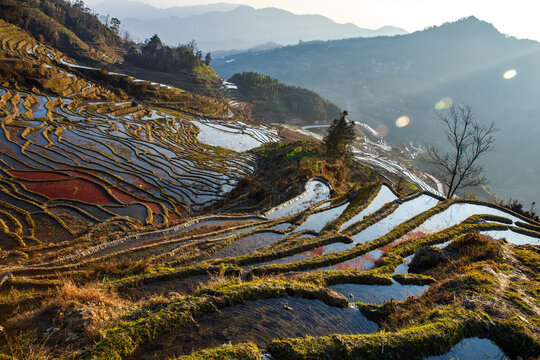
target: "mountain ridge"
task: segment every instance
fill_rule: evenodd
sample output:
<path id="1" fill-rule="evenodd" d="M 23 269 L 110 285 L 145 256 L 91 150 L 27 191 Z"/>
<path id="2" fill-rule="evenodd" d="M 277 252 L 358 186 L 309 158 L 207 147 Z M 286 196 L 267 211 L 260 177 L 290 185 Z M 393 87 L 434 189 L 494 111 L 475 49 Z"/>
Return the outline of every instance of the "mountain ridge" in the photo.
<path id="1" fill-rule="evenodd" d="M 228 50 L 235 48 L 245 49 L 269 42 L 274 42 L 284 44 L 293 44 L 301 40 L 305 41 L 336 38 L 345 38 L 355 36 L 369 36 L 392 35 L 406 33 L 406 31 L 397 27 L 385 26 L 375 30 L 361 28 L 351 23 L 339 24 L 321 15 L 297 15 L 285 10 L 270 7 L 261 9 L 256 9 L 246 5 L 239 5 L 226 11 L 215 10 L 211 7 L 209 12 L 180 17 L 175 15 L 175 11 L 165 12 L 161 18 L 145 18 L 141 15 L 139 19 L 135 17 L 121 17 L 126 29 L 132 34 L 142 39 L 147 38 L 156 33 L 167 43 L 172 44 L 185 43 L 195 38 L 203 51 Z M 204 24 L 213 24 L 213 27 L 205 27 Z"/>

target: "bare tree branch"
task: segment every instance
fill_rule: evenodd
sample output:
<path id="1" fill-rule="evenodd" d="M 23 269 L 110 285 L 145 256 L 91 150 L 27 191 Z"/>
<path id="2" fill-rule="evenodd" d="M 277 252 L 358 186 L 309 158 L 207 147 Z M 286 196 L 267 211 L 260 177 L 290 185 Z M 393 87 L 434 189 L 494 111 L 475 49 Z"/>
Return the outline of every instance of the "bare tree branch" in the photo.
<path id="1" fill-rule="evenodd" d="M 483 175 L 484 169 L 475 163 L 481 156 L 494 149 L 495 134 L 498 130 L 492 122 L 489 126 L 480 124 L 476 121 L 469 105 L 453 105 L 449 108 L 447 113 L 436 113 L 444 124 L 443 130 L 452 149 L 449 153 L 444 153 L 436 146 L 432 144 L 426 144 L 426 154 L 429 161 L 434 167 L 441 181 L 448 189 L 446 196 L 450 199 L 462 188 L 487 184 L 487 178 Z"/>

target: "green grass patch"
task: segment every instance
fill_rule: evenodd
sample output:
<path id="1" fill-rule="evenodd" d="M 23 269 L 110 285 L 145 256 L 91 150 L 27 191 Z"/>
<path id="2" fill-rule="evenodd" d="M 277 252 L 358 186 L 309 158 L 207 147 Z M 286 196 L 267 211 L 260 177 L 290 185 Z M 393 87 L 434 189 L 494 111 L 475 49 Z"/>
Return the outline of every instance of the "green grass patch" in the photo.
<path id="1" fill-rule="evenodd" d="M 242 344 L 228 344 L 212 349 L 207 349 L 196 352 L 190 355 L 180 357 L 178 360 L 223 360 L 227 359 L 244 360 L 260 360 L 260 352 L 257 346 L 252 343 L 244 343 Z"/>

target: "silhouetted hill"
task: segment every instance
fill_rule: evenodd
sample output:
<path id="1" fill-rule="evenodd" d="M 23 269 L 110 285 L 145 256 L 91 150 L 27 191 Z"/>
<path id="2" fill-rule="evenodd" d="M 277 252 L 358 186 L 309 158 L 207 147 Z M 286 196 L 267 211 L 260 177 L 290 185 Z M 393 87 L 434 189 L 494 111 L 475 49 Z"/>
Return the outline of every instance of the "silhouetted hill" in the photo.
<path id="1" fill-rule="evenodd" d="M 182 14 L 182 8 L 174 8 L 170 10 L 158 10 L 164 15 L 157 17 L 155 10 L 142 6 L 140 11 L 133 11 L 139 7 L 132 8 L 123 15 L 120 10 L 112 12 L 119 15 L 127 31 L 142 39 L 147 38 L 156 33 L 168 44 L 185 43 L 195 38 L 203 51 L 238 49 L 247 49 L 268 42 L 274 42 L 282 44 L 292 44 L 302 41 L 336 39 L 360 36 L 364 37 L 401 34 L 406 33 L 402 28 L 386 27 L 376 30 L 363 29 L 353 24 L 339 24 L 325 17 L 318 15 L 296 15 L 284 10 L 273 8 L 256 9 L 248 6 L 238 6 L 233 9 L 226 9 L 222 3 L 204 8 L 190 8 Z M 106 15 L 107 7 L 95 7 L 102 15 Z M 205 9 L 209 12 L 196 14 Z M 145 13 L 154 14 L 146 17 Z"/>
<path id="2" fill-rule="evenodd" d="M 540 104 L 537 99 L 540 88 L 540 44 L 534 41 L 516 39 L 500 33 L 490 24 L 471 17 L 453 23 L 449 23 L 405 36 L 350 39 L 335 41 L 308 43 L 285 47 L 265 52 L 238 54 L 214 61 L 214 67 L 223 78 L 242 71 L 254 71 L 274 77 L 288 84 L 305 87 L 314 91 L 350 112 L 350 116 L 374 127 L 384 126 L 389 129 L 387 139 L 395 143 L 431 140 L 444 142 L 434 106 L 443 98 L 450 98 L 454 102 L 465 102 L 471 105 L 478 119 L 488 121 L 493 120 L 501 130 L 496 145 L 498 150 L 485 162 L 494 190 L 502 196 L 532 201 L 540 199 L 540 190 L 537 185 L 540 172 L 536 158 L 540 133 Z M 411 118 L 410 126 L 396 128 L 395 120 L 404 114 Z M 502 75 L 510 69 L 516 69 L 517 77 L 507 80 Z"/>

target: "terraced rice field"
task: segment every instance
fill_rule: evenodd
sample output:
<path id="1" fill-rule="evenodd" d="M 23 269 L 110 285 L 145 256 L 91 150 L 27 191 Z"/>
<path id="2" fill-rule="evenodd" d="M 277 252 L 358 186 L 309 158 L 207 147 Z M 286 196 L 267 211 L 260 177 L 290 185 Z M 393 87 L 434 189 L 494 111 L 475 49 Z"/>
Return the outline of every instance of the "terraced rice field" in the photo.
<path id="1" fill-rule="evenodd" d="M 103 329 L 109 335 L 81 354 L 96 359 L 107 358 L 110 354 L 129 359 L 168 359 L 211 348 L 249 342 L 260 348 L 268 359 L 318 358 L 330 350 L 329 340 L 340 334 L 360 349 L 368 344 L 361 341 L 363 334 L 380 334 L 381 324 L 366 311 L 369 306 L 384 307 L 394 304 L 421 302 L 441 286 L 439 281 L 430 276 L 410 273 L 408 265 L 418 251 L 424 249 L 448 249 L 448 257 L 462 245 L 451 245 L 463 240 L 464 234 L 475 231 L 507 235 L 506 240 L 497 243 L 508 251 L 519 251 L 540 242 L 538 225 L 495 205 L 459 200 L 446 200 L 427 193 L 419 193 L 400 199 L 387 184 L 374 184 L 341 200 L 322 197 L 306 206 L 306 199 L 314 200 L 313 181 L 306 186 L 306 194 L 267 213 L 275 215 L 270 219 L 259 216 L 205 216 L 162 230 L 137 233 L 53 262 L 13 267 L 11 287 L 54 287 L 63 274 L 84 273 L 93 267 L 127 259 L 133 262 L 145 260 L 149 267 L 140 274 L 108 278 L 104 283 L 127 299 L 142 299 L 161 296 L 168 300 L 160 306 L 138 309 L 125 317 L 120 328 Z M 450 352 L 466 358 L 471 354 L 509 353 L 513 356 L 524 349 L 509 349 L 505 342 L 473 327 L 461 335 L 442 341 L 440 347 L 421 350 L 424 357 Z M 476 319 L 473 314 L 460 314 L 453 326 Z M 496 343 L 465 339 L 460 343 L 461 338 L 480 336 L 489 336 Z M 314 340 L 322 344 L 303 350 Z M 512 234 L 520 234 L 520 241 L 514 241 Z M 54 181 L 63 177 L 54 172 Z M 470 346 L 470 341 L 477 341 L 479 346 Z M 296 340 L 276 340 L 281 338 L 300 338 Z M 329 187 L 320 181 L 319 186 Z"/>
<path id="2" fill-rule="evenodd" d="M 127 217 L 148 225 L 159 225 L 177 221 L 187 215 L 217 200 L 233 188 L 238 180 L 253 172 L 252 156 L 206 145 L 197 140 L 201 133 L 195 124 L 200 124 L 187 115 L 180 118 L 161 111 L 152 110 L 133 102 L 95 102 L 46 96 L 41 96 L 35 101 L 29 101 L 32 95 L 3 89 L 0 106 L 5 111 L 1 121 L 0 138 L 2 142 L 0 165 L 2 189 L 21 204 L 32 204 L 33 210 L 59 224 L 73 237 L 98 222 L 117 217 Z M 13 234 L 21 242 L 40 242 L 49 235 L 37 230 L 31 221 L 15 220 L 4 215 L 8 233 Z M 243 136 L 251 138 L 255 146 L 278 139 L 273 130 L 266 128 L 257 129 L 249 128 Z M 63 216 L 50 210 L 61 205 L 76 208 L 70 215 L 77 224 L 75 228 L 70 227 Z M 222 121 L 214 130 L 226 134 L 228 126 L 240 134 L 247 125 Z M 0 206 L 5 212 L 15 206 L 15 212 L 31 218 L 27 211 L 14 204 L 12 199 Z M 31 113 L 25 119 L 12 110 L 21 106 Z M 70 237 L 66 234 L 59 241 Z M 24 228 L 20 231 L 15 223 Z"/>

